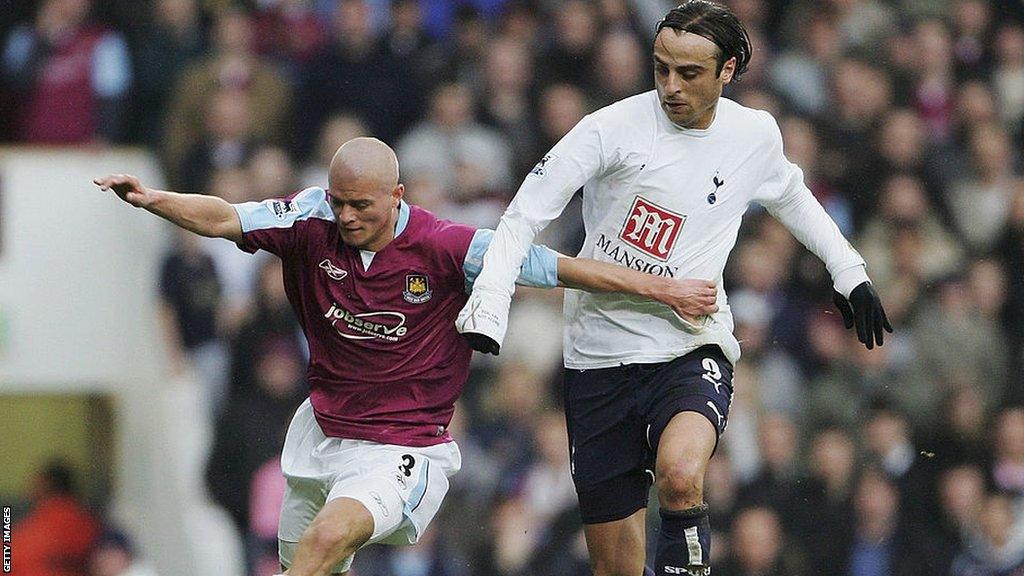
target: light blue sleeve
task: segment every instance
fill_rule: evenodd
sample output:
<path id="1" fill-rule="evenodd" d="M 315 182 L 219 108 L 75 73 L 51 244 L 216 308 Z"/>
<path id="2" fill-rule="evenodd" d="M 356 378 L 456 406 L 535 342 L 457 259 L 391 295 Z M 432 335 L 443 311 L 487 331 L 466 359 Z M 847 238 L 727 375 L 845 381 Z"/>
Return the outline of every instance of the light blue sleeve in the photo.
<path id="1" fill-rule="evenodd" d="M 295 222 L 312 218 L 334 221 L 334 215 L 326 199 L 326 193 L 322 188 L 312 187 L 295 194 L 292 198 L 276 199 L 269 199 L 258 202 L 249 202 L 232 205 L 239 217 L 243 233 L 274 228 L 290 228 Z"/>
<path id="2" fill-rule="evenodd" d="M 558 253 L 545 246 L 532 245 L 515 282 L 520 285 L 543 288 L 555 288 L 558 284 Z M 482 269 L 483 259 L 494 233 L 488 229 L 478 229 L 471 242 L 465 258 L 463 268 L 466 280 L 466 291 L 470 293 L 473 284 Z"/>

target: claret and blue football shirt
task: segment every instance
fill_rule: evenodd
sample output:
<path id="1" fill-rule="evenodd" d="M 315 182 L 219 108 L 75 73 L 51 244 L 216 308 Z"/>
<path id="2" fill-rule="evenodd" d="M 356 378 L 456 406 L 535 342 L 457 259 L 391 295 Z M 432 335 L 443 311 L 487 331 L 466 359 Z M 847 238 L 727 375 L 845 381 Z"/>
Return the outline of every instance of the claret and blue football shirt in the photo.
<path id="1" fill-rule="evenodd" d="M 481 266 L 492 232 L 442 220 L 427 211 L 401 201 L 394 240 L 375 254 L 344 245 L 324 189 L 308 188 L 289 197 L 234 205 L 241 222 L 244 240 L 240 247 L 248 252 L 264 249 L 281 257 L 286 293 L 309 342 L 310 360 L 307 374 L 315 416 L 325 435 L 409 446 L 427 446 L 451 440 L 446 429 L 468 374 L 471 348 L 454 328 L 454 321 Z M 533 247 L 522 269 L 520 283 L 542 287 L 557 286 L 557 253 L 543 247 Z"/>

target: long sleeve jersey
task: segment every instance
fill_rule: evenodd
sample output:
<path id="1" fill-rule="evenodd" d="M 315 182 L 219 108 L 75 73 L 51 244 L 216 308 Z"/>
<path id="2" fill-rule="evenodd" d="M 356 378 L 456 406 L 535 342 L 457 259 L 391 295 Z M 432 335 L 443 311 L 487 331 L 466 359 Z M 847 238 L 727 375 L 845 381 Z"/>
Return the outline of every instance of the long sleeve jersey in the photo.
<path id="1" fill-rule="evenodd" d="M 722 280 L 727 258 L 735 245 L 742 217 L 751 203 L 760 203 L 826 264 L 837 290 L 847 296 L 853 288 L 867 279 L 864 262 L 804 184 L 802 170 L 784 157 L 780 129 L 772 116 L 721 97 L 713 122 L 707 129 L 683 129 L 670 121 L 660 107 L 657 92 L 651 91 L 616 102 L 585 117 L 531 170 L 502 218 L 484 260 L 475 291 L 511 294 L 516 274 L 535 234 L 560 214 L 575 192 L 583 187 L 583 218 L 588 235 L 579 256 L 615 263 L 653 275 L 677 279 L 700 278 L 717 283 L 719 311 L 696 325 L 686 322 L 664 304 L 619 294 L 592 294 L 571 290 L 565 294 L 564 358 L 566 367 L 580 369 L 605 368 L 625 363 L 665 362 L 706 344 L 718 344 L 733 363 L 741 356 Z"/>

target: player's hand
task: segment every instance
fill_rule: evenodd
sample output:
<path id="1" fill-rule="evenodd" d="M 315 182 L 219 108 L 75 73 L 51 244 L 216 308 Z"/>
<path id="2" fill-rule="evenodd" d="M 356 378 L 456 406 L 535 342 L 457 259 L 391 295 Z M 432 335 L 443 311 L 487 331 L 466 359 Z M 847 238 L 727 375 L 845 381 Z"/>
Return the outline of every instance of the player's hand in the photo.
<path id="1" fill-rule="evenodd" d="M 142 185 L 138 178 L 132 175 L 124 174 L 114 174 L 103 177 L 96 178 L 92 181 L 102 190 L 105 191 L 111 190 L 120 198 L 133 206 L 145 208 L 151 199 L 152 194 L 150 190 Z"/>
<path id="2" fill-rule="evenodd" d="M 702 317 L 710 316 L 719 310 L 717 303 L 717 287 L 713 282 L 699 279 L 684 279 L 680 280 L 666 280 L 663 285 L 654 296 L 655 299 L 667 305 L 684 320 L 696 326 L 700 326 Z"/>
<path id="3" fill-rule="evenodd" d="M 843 317 L 845 327 L 849 329 L 855 326 L 858 340 L 865 345 L 867 349 L 873 349 L 874 345 L 883 345 L 885 331 L 892 333 L 893 329 L 887 318 L 879 296 L 869 281 L 865 281 L 854 288 L 851 292 L 849 300 L 837 291 L 834 291 L 833 301 Z"/>
<path id="4" fill-rule="evenodd" d="M 507 327 L 507 321 L 511 297 L 507 295 L 484 292 L 477 290 L 471 294 L 469 299 L 459 314 L 455 322 L 457 330 L 467 339 L 474 350 L 485 353 L 498 355 Z"/>

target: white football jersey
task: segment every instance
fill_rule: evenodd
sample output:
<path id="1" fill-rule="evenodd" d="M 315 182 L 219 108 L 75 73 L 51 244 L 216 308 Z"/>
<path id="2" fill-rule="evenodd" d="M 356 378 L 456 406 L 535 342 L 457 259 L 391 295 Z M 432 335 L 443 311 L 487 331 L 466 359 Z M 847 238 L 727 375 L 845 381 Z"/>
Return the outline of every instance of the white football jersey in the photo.
<path id="1" fill-rule="evenodd" d="M 713 123 L 706 129 L 683 129 L 672 123 L 661 108 L 654 90 L 616 102 L 584 118 L 531 170 L 499 224 L 474 290 L 511 293 L 519 265 L 535 234 L 561 213 L 575 191 L 583 186 L 583 217 L 587 234 L 580 256 L 618 264 L 650 274 L 677 279 L 698 278 L 717 283 L 719 311 L 696 326 L 684 321 L 666 305 L 637 297 L 566 290 L 564 350 L 566 368 L 588 369 L 671 360 L 705 344 L 718 344 L 733 363 L 740 357 L 739 345 L 732 333 L 733 321 L 722 284 L 723 271 L 749 203 L 760 203 L 826 264 L 837 290 L 846 295 L 867 278 L 863 261 L 803 183 L 802 171 L 783 156 L 781 132 L 772 116 L 721 97 Z"/>

